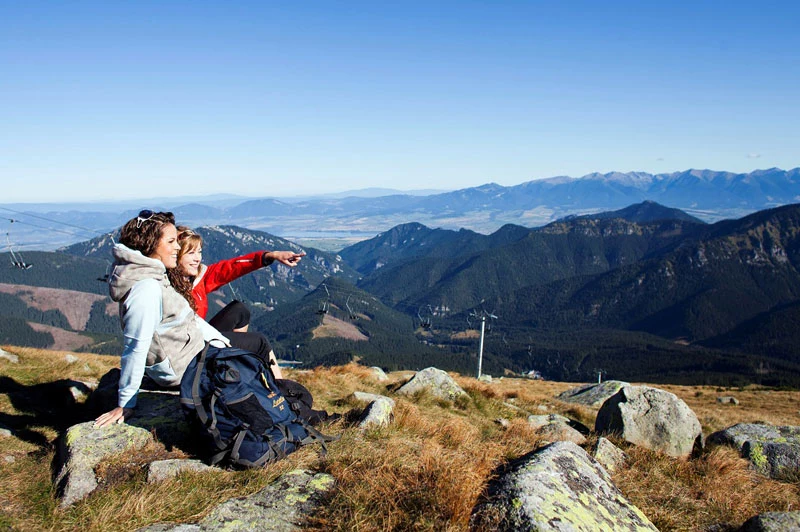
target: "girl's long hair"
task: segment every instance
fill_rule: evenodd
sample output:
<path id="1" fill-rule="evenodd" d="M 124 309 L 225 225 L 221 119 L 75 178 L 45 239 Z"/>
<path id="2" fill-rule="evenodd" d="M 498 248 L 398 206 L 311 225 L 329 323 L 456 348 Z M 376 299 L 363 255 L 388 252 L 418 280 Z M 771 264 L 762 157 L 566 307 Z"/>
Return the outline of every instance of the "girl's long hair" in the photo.
<path id="1" fill-rule="evenodd" d="M 185 254 L 202 246 L 202 237 L 186 226 L 177 226 L 178 240 L 180 247 L 178 254 L 178 266 L 173 269 L 168 269 L 167 273 L 170 283 L 175 290 L 187 300 L 193 311 L 197 312 L 197 307 L 192 294 L 193 284 L 195 276 L 189 276 L 181 270 L 180 261 Z"/>

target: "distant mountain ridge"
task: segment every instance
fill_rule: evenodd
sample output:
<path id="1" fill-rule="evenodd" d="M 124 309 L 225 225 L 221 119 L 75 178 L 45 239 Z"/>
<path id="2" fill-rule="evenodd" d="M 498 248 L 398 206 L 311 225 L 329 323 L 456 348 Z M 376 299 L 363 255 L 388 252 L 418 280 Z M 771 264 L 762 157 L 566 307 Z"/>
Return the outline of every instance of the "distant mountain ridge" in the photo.
<path id="1" fill-rule="evenodd" d="M 493 183 L 453 191 L 423 195 L 396 193 L 383 196 L 367 197 L 355 195 L 343 197 L 331 196 L 303 198 L 219 198 L 203 201 L 195 197 L 182 204 L 166 199 L 162 202 L 152 201 L 141 208 L 173 210 L 181 223 L 193 226 L 210 225 L 235 225 L 281 235 L 351 235 L 366 238 L 412 220 L 429 226 L 455 230 L 464 228 L 483 233 L 491 233 L 507 223 L 535 228 L 570 215 L 582 215 L 608 211 L 649 200 L 680 209 L 707 222 L 730 218 L 739 218 L 753 212 L 800 201 L 800 168 L 786 170 L 773 168 L 745 173 L 704 170 L 691 170 L 660 174 L 629 172 L 594 173 L 578 178 L 560 176 L 530 181 L 514 186 L 503 186 Z M 60 227 L 76 234 L 72 242 L 115 229 L 138 211 L 127 204 L 119 204 L 124 212 L 112 212 L 98 207 L 96 212 L 83 212 L 65 208 L 46 211 L 47 217 L 66 223 L 89 228 L 89 234 L 72 228 Z M 20 243 L 42 247 L 54 242 L 65 242 L 64 232 L 50 234 L 31 227 L 19 227 Z M 32 206 L 31 212 L 42 214 L 42 205 Z M 13 205 L 15 211 L 25 211 L 25 205 Z"/>

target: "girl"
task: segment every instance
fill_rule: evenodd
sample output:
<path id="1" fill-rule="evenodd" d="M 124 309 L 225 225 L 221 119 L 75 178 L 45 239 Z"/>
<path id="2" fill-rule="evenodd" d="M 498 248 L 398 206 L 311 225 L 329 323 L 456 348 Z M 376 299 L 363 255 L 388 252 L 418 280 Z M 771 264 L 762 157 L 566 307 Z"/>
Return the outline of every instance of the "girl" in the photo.
<path id="1" fill-rule="evenodd" d="M 208 266 L 202 264 L 202 237 L 187 227 L 179 226 L 177 239 L 180 246 L 177 268 L 168 272 L 169 278 L 175 290 L 182 294 L 200 317 L 205 319 L 208 309 L 208 301 L 207 294 L 244 275 L 271 264 L 276 260 L 290 268 L 296 266 L 305 254 L 288 251 L 258 251 L 242 256 L 217 262 Z M 250 313 L 244 304 L 234 300 L 208 321 L 216 329 L 223 332 L 233 346 L 258 354 L 267 353 L 276 379 L 282 379 L 282 374 L 271 346 L 263 334 L 248 332 Z"/>

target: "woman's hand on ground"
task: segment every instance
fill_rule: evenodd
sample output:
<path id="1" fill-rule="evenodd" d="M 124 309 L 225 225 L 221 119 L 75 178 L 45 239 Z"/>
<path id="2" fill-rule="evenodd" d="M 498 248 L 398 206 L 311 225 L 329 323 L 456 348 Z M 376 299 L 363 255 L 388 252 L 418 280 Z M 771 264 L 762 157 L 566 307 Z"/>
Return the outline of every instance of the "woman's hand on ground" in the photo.
<path id="1" fill-rule="evenodd" d="M 133 410 L 128 408 L 118 407 L 103 414 L 95 419 L 94 428 L 98 428 L 115 423 L 119 424 L 124 422 L 126 418 L 131 417 Z"/>
<path id="2" fill-rule="evenodd" d="M 306 254 L 305 252 L 297 253 L 290 251 L 268 251 L 264 253 L 264 261 L 277 261 L 289 267 L 295 267 Z"/>

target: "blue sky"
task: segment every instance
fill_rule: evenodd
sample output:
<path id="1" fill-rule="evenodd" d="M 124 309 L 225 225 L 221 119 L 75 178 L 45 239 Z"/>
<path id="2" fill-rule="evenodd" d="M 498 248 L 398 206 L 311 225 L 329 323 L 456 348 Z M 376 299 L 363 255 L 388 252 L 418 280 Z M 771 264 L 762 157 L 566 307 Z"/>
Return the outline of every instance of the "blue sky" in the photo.
<path id="1" fill-rule="evenodd" d="M 800 166 L 800 2 L 394 2 L 204 2 L 200 1 L 48 2 L 0 0 L 0 202 L 114 199 L 227 192 L 255 196 L 284 196 L 377 187 L 404 189 L 456 189 L 491 182 L 510 185 L 550 176 L 638 170 L 657 173 L 699 168 L 744 172 L 759 168 Z"/>

